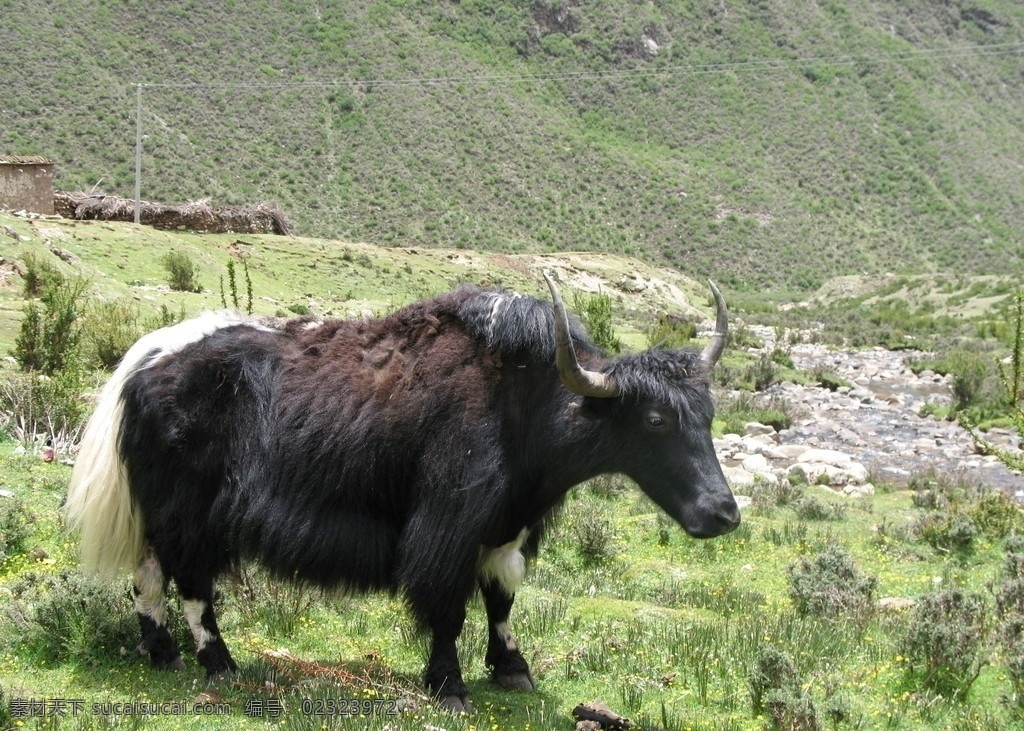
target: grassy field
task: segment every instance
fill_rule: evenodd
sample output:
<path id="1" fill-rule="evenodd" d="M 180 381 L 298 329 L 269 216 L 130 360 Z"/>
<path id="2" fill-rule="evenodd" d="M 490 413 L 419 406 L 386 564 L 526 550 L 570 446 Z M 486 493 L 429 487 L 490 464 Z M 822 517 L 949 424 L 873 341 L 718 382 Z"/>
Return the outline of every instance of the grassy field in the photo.
<path id="1" fill-rule="evenodd" d="M 539 685 L 534 693 L 505 692 L 490 684 L 481 660 L 487 637 L 482 608 L 475 601 L 459 648 L 477 714 L 455 717 L 437 711 L 422 696 L 417 681 L 425 658 L 425 642 L 410 629 L 401 601 L 383 596 L 327 597 L 266 582 L 257 572 L 221 584 L 221 627 L 242 668 L 235 682 L 210 688 L 191 656 L 186 671 L 175 674 L 154 671 L 133 650 L 138 629 L 130 609 L 128 579 L 95 585 L 75 575 L 74 543 L 57 518 L 70 469 L 58 463 L 48 463 L 8 442 L 0 444 L 0 488 L 13 493 L 0 506 L 18 505 L 27 518 L 2 567 L 0 674 L 5 706 L 0 708 L 0 726 L 22 728 L 248 728 L 258 725 L 299 729 L 340 728 L 571 729 L 571 711 L 578 703 L 600 699 L 646 728 L 695 729 L 827 728 L 842 729 L 985 729 L 1022 727 L 994 618 L 993 590 L 1003 579 L 1003 530 L 1023 523 L 1016 507 L 988 508 L 1006 521 L 986 523 L 966 551 L 937 550 L 914 529 L 931 512 L 913 504 L 911 491 L 884 492 L 865 498 L 845 498 L 810 485 L 793 491 L 783 506 L 768 492 L 756 496 L 737 532 L 704 543 L 688 539 L 633 487 L 616 478 L 601 479 L 572 491 L 557 527 L 517 599 L 512 622 Z M 877 579 L 871 599 L 918 598 L 952 585 L 979 593 L 986 607 L 980 674 L 963 699 L 952 699 L 928 690 L 902 644 L 915 610 L 855 608 L 833 615 L 800 614 L 791 594 L 790 566 L 831 546 L 843 547 L 863 575 Z M 797 684 L 782 709 L 802 709 L 804 725 L 773 726 L 771 710 L 753 711 L 750 677 L 770 649 L 790 657 Z M 201 716 L 144 718 L 113 715 L 113 703 L 130 703 L 201 705 Z M 76 701 L 78 718 L 26 716 L 26 700 L 43 701 L 48 715 L 57 700 Z M 342 699 L 362 699 L 370 715 L 349 718 L 323 716 Z M 829 519 L 808 519 L 807 500 L 830 506 Z M 182 648 L 192 646 L 178 612 L 172 621 Z"/>
<path id="2" fill-rule="evenodd" d="M 58 517 L 71 469 L 64 463 L 42 461 L 35 446 L 0 440 L 0 658 L 0 728 L 360 728 L 400 730 L 569 729 L 574 706 L 599 698 L 646 729 L 980 729 L 1024 727 L 1010 667 L 1017 645 L 1006 625 L 1007 533 L 1024 527 L 1020 511 L 992 494 L 923 474 L 910 491 L 880 488 L 874 496 L 850 499 L 809 485 L 755 488 L 738 531 L 704 543 L 689 539 L 619 477 L 601 479 L 572 491 L 552 535 L 517 599 L 511 622 L 539 683 L 535 693 L 508 693 L 490 684 L 482 661 L 487 635 L 482 608 L 474 601 L 460 650 L 477 713 L 458 718 L 436 711 L 418 684 L 425 657 L 424 641 L 411 628 L 400 599 L 378 596 L 326 596 L 270 583 L 255 569 L 221 582 L 221 627 L 242 668 L 235 683 L 209 688 L 192 657 L 182 674 L 155 673 L 134 651 L 138 629 L 130 604 L 128 579 L 97 584 L 76 574 L 75 544 Z M 495 255 L 466 250 L 385 249 L 362 244 L 284 237 L 218 236 L 156 231 L 124 224 L 26 220 L 0 214 L 5 283 L 0 289 L 0 345 L 11 347 L 26 303 L 18 268 L 35 255 L 69 275 L 85 275 L 93 301 L 128 300 L 150 315 L 162 306 L 191 313 L 220 305 L 227 261 L 248 262 L 258 314 L 289 314 L 304 307 L 317 315 L 377 312 L 466 281 L 510 286 L 538 294 L 540 269 L 554 269 L 570 289 L 611 294 L 615 327 L 629 348 L 645 346 L 645 328 L 659 312 L 679 312 L 705 320 L 709 315 L 705 286 L 673 272 L 612 255 Z M 841 281 L 806 308 L 814 320 L 858 312 L 876 329 L 907 320 L 869 322 L 870 315 L 921 290 L 917 278 Z M 949 278 L 908 310 L 929 321 L 939 308 L 959 328 L 991 318 L 992 302 L 1012 291 L 1005 279 Z M 869 590 L 838 611 L 807 611 L 796 581 L 802 565 L 839 546 L 858 572 L 825 586 L 828 597 L 856 585 Z M 952 586 L 974 594 L 985 615 L 978 627 L 951 614 L 915 620 L 915 607 L 873 609 L 878 599 L 918 600 Z M 929 680 L 928 661 L 908 646 L 908 633 L 925 625 L 962 631 L 940 641 L 968 666 L 951 685 Z M 185 251 L 199 266 L 200 293 L 171 292 L 161 258 L 168 251 Z M 744 320 L 791 317 L 768 299 L 740 297 L 731 363 L 743 362 Z M 159 704 L 161 717 L 118 714 L 126 703 Z M 360 716 L 325 715 L 345 699 L 365 701 Z M 177 610 L 173 627 L 183 650 L 193 644 Z M 778 678 L 777 688 L 764 685 L 765 668 Z"/>

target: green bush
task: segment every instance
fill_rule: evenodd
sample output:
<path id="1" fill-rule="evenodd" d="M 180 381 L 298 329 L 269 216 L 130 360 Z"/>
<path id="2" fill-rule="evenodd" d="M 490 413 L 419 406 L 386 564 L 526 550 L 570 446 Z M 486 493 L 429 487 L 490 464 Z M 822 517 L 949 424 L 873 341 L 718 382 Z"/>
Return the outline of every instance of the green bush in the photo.
<path id="1" fill-rule="evenodd" d="M 165 254 L 161 261 L 168 274 L 168 284 L 172 290 L 184 292 L 201 292 L 201 287 L 198 282 L 198 268 L 189 256 L 184 252 L 176 250 Z"/>
<path id="2" fill-rule="evenodd" d="M 39 258 L 33 253 L 29 252 L 24 258 L 25 272 L 23 278 L 23 293 L 26 298 L 38 297 L 51 285 L 62 280 L 63 276 L 58 268 L 48 262 Z"/>
<path id="3" fill-rule="evenodd" d="M 14 599 L 6 604 L 7 643 L 23 647 L 39 660 L 50 662 L 81 661 L 99 661 L 106 662 L 136 646 L 138 639 L 138 627 L 127 586 L 84 576 L 75 572 L 66 571 L 59 574 L 42 577 L 30 575 L 11 589 Z"/>
<path id="4" fill-rule="evenodd" d="M 28 527 L 30 523 L 29 517 L 25 512 L 22 501 L 16 498 L 0 498 L 0 565 L 10 558 L 23 551 L 25 540 L 29 532 Z"/>
<path id="5" fill-rule="evenodd" d="M 589 296 L 583 296 L 578 292 L 574 292 L 574 308 L 580 317 L 590 337 L 597 346 L 610 352 L 617 353 L 621 351 L 622 342 L 615 334 L 612 322 L 612 300 L 610 296 L 603 293 L 599 293 Z"/>
<path id="6" fill-rule="evenodd" d="M 1006 539 L 1003 579 L 995 594 L 998 623 L 996 629 L 997 644 L 1002 648 L 1010 681 L 1014 692 L 1014 703 L 1020 709 L 1024 709 L 1024 535 L 1013 533 Z"/>
<path id="7" fill-rule="evenodd" d="M 646 338 L 648 347 L 652 348 L 657 347 L 667 349 L 676 349 L 688 346 L 697 335 L 697 325 L 691 321 L 678 317 L 663 314 L 659 316 L 658 320 L 646 330 Z"/>
<path id="8" fill-rule="evenodd" d="M 957 509 L 951 509 L 931 513 L 920 519 L 916 526 L 917 534 L 937 551 L 952 555 L 963 561 L 973 553 L 975 540 L 981 532 L 976 523 L 967 513 Z"/>
<path id="9" fill-rule="evenodd" d="M 59 452 L 69 452 L 77 443 L 91 408 L 84 395 L 88 382 L 84 371 L 78 367 L 67 369 L 49 377 L 33 373 L 5 372 L 0 377 L 0 422 L 5 433 L 23 444 L 31 444 L 44 439 Z"/>
<path id="10" fill-rule="evenodd" d="M 865 577 L 855 564 L 851 556 L 840 546 L 833 544 L 812 558 L 801 558 L 789 567 L 788 572 L 790 584 L 789 593 L 799 615 L 831 617 L 845 616 L 862 617 L 869 615 L 872 609 L 872 597 L 878 581 L 874 577 Z"/>
<path id="11" fill-rule="evenodd" d="M 923 596 L 914 607 L 905 633 L 900 642 L 899 652 L 905 659 L 907 675 L 924 688 L 949 698 L 963 699 L 980 672 L 983 662 L 986 610 L 983 596 L 954 588 Z"/>
<path id="12" fill-rule="evenodd" d="M 116 299 L 96 303 L 89 308 L 84 327 L 84 338 L 90 345 L 94 361 L 102 368 L 113 370 L 125 353 L 142 334 L 139 322 L 140 315 L 138 307 L 133 302 L 123 299 Z"/>
<path id="13" fill-rule="evenodd" d="M 612 560 L 617 553 L 612 525 L 610 521 L 600 516 L 592 514 L 581 514 L 578 520 L 573 526 L 573 533 L 575 540 L 575 548 L 584 566 L 593 567 L 605 564 Z"/>
<path id="14" fill-rule="evenodd" d="M 823 501 L 809 495 L 801 495 L 792 505 L 794 511 L 800 519 L 816 521 L 842 521 L 846 516 L 846 506 L 842 504 Z"/>
<path id="15" fill-rule="evenodd" d="M 776 394 L 769 396 L 762 394 L 753 394 L 747 391 L 742 391 L 721 399 L 717 407 L 716 419 L 723 422 L 722 433 L 744 434 L 746 423 L 755 422 L 771 426 L 779 432 L 791 426 L 795 415 L 793 406 L 784 398 Z"/>
<path id="16" fill-rule="evenodd" d="M 49 283 L 40 295 L 40 305 L 32 301 L 25 306 L 24 315 L 15 343 L 14 356 L 22 370 L 37 371 L 47 375 L 52 375 L 64 369 L 77 365 L 81 335 L 79 319 L 89 281 L 81 277 L 61 278 Z"/>
<path id="17" fill-rule="evenodd" d="M 768 714 L 765 728 L 769 731 L 821 731 L 821 722 L 813 702 L 806 690 L 790 656 L 770 645 L 760 650 L 748 678 L 754 715 Z"/>

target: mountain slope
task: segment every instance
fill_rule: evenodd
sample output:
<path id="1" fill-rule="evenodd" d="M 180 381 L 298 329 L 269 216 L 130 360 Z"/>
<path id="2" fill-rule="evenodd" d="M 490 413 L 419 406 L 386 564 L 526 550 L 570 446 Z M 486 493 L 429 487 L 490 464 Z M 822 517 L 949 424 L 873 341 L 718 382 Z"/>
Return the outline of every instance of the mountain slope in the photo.
<path id="1" fill-rule="evenodd" d="M 1021 269 L 1024 244 L 1024 7 L 1012 0 L 850 4 L 836 2 L 683 0 L 638 4 L 613 2 L 348 2 L 342 8 L 309 0 L 257 3 L 0 0 L 0 11 L 18 30 L 4 33 L 9 62 L 0 66 L 0 152 L 52 155 L 59 163 L 59 185 L 132 195 L 137 84 L 143 84 L 143 197 L 171 202 L 211 197 L 217 202 L 279 201 L 303 233 L 390 245 L 466 247 L 505 252 L 592 250 L 637 256 L 734 287 L 807 289 L 837 274 L 955 270 L 982 273 Z"/>

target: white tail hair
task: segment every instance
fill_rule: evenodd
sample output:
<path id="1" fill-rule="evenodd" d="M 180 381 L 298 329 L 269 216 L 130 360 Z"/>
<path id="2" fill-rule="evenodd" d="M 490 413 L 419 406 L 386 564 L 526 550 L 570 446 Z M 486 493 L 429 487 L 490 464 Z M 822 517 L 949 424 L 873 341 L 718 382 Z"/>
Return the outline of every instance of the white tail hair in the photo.
<path id="1" fill-rule="evenodd" d="M 72 475 L 64 512 L 68 525 L 79 533 L 81 564 L 87 571 L 109 574 L 135 569 L 145 550 L 144 520 L 131 494 L 126 467 L 120 453 L 120 438 L 123 415 L 123 389 L 131 376 L 162 358 L 178 351 L 219 329 L 248 322 L 246 316 L 233 312 L 213 312 L 146 334 L 130 348 L 101 392 L 97 406 L 85 429 Z"/>

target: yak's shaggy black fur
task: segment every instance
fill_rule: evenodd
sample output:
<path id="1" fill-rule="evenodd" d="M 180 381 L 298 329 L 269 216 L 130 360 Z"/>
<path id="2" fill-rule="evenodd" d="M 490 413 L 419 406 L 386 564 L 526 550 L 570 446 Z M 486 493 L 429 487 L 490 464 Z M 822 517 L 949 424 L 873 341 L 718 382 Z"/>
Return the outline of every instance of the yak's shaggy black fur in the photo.
<path id="1" fill-rule="evenodd" d="M 144 539 L 166 577 L 177 581 L 183 598 L 203 607 L 202 628 L 195 624 L 201 660 L 212 675 L 235 668 L 218 634 L 211 607 L 214 579 L 240 561 L 257 560 L 281 577 L 329 587 L 402 592 L 415 618 L 434 635 L 425 682 L 458 709 L 467 698 L 454 649 L 468 599 L 479 582 L 492 626 L 487 659 L 501 683 L 532 688 L 530 671 L 506 629 L 516 583 L 480 570 L 497 547 L 512 543 L 511 555 L 534 552 L 546 518 L 571 486 L 602 472 L 626 472 L 693 535 L 715 535 L 733 527 L 739 518 L 710 443 L 711 404 L 707 376 L 696 354 L 684 351 L 658 351 L 606 360 L 576 324 L 571 330 L 580 362 L 610 374 L 623 391 L 618 399 L 581 398 L 563 388 L 554 365 L 552 305 L 530 298 L 467 287 L 408 306 L 383 319 L 367 321 L 261 320 L 229 323 L 173 351 L 158 346 L 134 366 L 118 395 L 124 405 L 117 445 L 134 503 L 144 523 Z M 154 663 L 173 666 L 177 653 L 146 617 Z"/>

